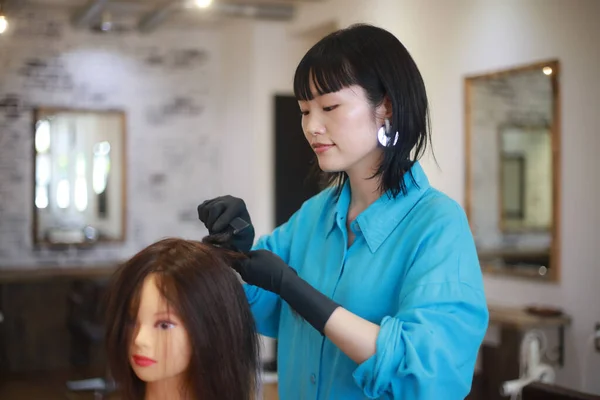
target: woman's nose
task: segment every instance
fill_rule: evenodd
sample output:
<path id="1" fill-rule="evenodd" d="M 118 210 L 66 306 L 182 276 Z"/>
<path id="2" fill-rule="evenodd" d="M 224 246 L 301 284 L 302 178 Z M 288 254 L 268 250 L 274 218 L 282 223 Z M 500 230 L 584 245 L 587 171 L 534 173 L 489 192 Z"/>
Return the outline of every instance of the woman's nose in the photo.
<path id="1" fill-rule="evenodd" d="M 308 115 L 304 117 L 305 133 L 310 136 L 321 135 L 325 133 L 325 128 L 318 118 L 315 116 Z"/>

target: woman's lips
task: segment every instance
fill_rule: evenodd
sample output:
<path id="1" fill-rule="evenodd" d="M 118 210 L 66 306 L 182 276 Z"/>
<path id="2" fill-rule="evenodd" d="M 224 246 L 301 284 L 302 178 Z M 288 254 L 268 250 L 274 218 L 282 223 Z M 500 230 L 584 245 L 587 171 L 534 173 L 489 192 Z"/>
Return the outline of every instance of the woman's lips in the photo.
<path id="1" fill-rule="evenodd" d="M 330 144 L 331 145 L 323 144 L 316 144 L 318 145 L 313 145 L 313 148 L 316 153 L 321 153 L 325 152 L 331 148 L 335 146 L 336 145 Z"/>
<path id="2" fill-rule="evenodd" d="M 136 365 L 143 367 L 146 367 L 154 364 L 157 362 L 154 360 L 143 356 L 135 355 L 132 358 Z"/>

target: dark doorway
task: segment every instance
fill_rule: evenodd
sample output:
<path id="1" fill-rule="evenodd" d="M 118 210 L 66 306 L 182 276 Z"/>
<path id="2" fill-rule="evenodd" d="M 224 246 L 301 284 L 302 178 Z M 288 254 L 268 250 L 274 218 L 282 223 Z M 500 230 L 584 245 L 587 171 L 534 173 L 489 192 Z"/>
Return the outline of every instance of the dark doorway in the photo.
<path id="1" fill-rule="evenodd" d="M 303 202 L 319 192 L 318 182 L 316 178 L 311 176 L 311 164 L 315 158 L 314 153 L 304 137 L 301 125 L 301 114 L 295 96 L 275 95 L 275 144 L 274 148 L 275 154 L 275 225 L 278 226 L 286 222 L 301 206 Z M 262 366 L 267 371 L 277 371 L 277 347 L 275 347 L 275 360 Z"/>
<path id="2" fill-rule="evenodd" d="M 293 213 L 301 207 L 302 203 L 319 192 L 317 179 L 310 176 L 311 164 L 315 157 L 313 151 L 304 137 L 301 125 L 301 115 L 296 98 L 292 96 L 276 95 L 275 100 L 275 222 L 276 227 L 287 221 Z"/>

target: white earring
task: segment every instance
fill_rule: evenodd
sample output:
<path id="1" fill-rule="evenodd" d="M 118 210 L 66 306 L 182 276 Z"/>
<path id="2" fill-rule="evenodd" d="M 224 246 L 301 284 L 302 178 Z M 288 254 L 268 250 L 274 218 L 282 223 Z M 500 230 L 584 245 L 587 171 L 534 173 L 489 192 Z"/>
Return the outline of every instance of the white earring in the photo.
<path id="1" fill-rule="evenodd" d="M 383 121 L 385 122 L 385 126 L 380 127 L 377 134 L 379 143 L 384 147 L 388 147 L 391 138 L 389 137 L 391 129 L 390 122 L 387 118 Z M 396 144 L 398 140 L 399 136 L 398 132 L 396 132 L 392 146 L 396 145 Z"/>

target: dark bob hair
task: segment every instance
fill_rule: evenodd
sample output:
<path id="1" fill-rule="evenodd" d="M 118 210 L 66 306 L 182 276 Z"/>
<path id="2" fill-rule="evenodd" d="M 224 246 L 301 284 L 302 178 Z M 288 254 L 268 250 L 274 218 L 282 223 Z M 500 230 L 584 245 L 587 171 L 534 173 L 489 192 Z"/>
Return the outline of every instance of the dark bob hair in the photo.
<path id="1" fill-rule="evenodd" d="M 131 367 L 127 356 L 132 334 L 132 326 L 128 322 L 132 308 L 137 311 L 140 300 L 140 292 L 145 278 L 152 274 L 156 277 L 158 288 L 170 307 L 177 312 L 188 333 L 191 349 L 191 358 L 184 382 L 189 398 L 203 399 L 248 400 L 254 397 L 257 387 L 259 360 L 259 338 L 256 332 L 255 323 L 241 283 L 231 266 L 247 257 L 243 254 L 230 251 L 219 244 L 227 243 L 228 237 L 209 236 L 201 242 L 170 238 L 159 241 L 142 250 L 125 263 L 115 272 L 110 283 L 106 307 L 106 348 L 109 367 L 124 399 L 131 400 L 140 400 L 144 398 L 145 382 L 139 379 Z"/>
<path id="2" fill-rule="evenodd" d="M 390 191 L 395 198 L 400 192 L 406 193 L 404 174 L 410 170 L 415 161 L 421 157 L 431 139 L 427 96 L 423 79 L 413 59 L 402 43 L 388 31 L 377 27 L 365 24 L 356 24 L 347 28 L 336 31 L 323 38 L 310 49 L 300 62 L 296 70 L 294 80 L 294 90 L 297 100 L 313 100 L 313 94 L 310 89 L 310 82 L 314 82 L 318 95 L 335 92 L 352 85 L 359 85 L 364 89 L 373 109 L 389 98 L 392 106 L 391 131 L 389 135 L 392 139 L 384 151 L 383 157 L 378 169 L 373 177 L 381 176 L 381 192 Z M 345 172 L 336 172 L 323 174 L 325 186 L 337 185 L 338 191 L 347 179 Z M 393 138 L 398 131 L 399 135 L 398 143 L 393 146 Z M 410 172 L 411 180 L 415 179 Z"/>

